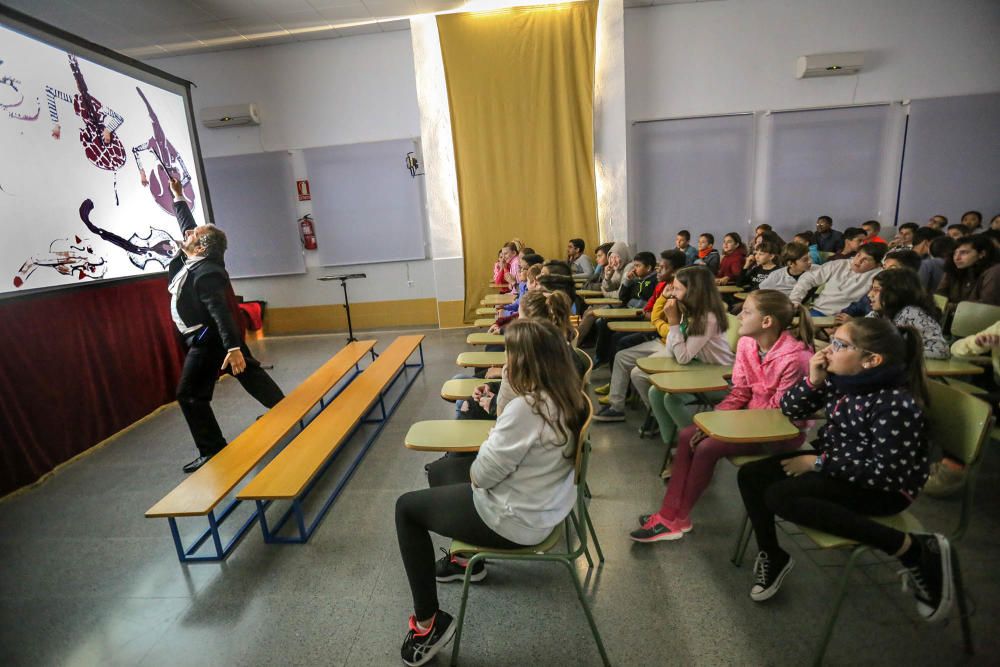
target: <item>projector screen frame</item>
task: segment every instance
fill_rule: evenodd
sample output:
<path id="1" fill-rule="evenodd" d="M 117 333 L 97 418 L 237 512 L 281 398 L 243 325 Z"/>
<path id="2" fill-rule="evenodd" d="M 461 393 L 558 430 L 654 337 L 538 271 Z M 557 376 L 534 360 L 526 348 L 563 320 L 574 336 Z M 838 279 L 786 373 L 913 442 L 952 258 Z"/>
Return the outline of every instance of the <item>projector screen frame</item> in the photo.
<path id="1" fill-rule="evenodd" d="M 205 170 L 194 110 L 191 89 L 194 83 L 112 50 L 0 3 L 0 25 L 50 46 L 61 49 L 130 77 L 181 96 L 184 102 L 190 139 L 194 156 L 194 168 L 198 175 L 200 190 L 200 202 L 206 222 L 214 220 L 208 183 L 205 177 Z M 166 271 L 150 272 L 136 275 L 103 279 L 90 283 L 74 285 L 60 285 L 26 289 L 19 292 L 0 292 L 0 302 L 30 298 L 67 290 L 90 289 L 108 285 L 148 279 L 163 275 Z"/>

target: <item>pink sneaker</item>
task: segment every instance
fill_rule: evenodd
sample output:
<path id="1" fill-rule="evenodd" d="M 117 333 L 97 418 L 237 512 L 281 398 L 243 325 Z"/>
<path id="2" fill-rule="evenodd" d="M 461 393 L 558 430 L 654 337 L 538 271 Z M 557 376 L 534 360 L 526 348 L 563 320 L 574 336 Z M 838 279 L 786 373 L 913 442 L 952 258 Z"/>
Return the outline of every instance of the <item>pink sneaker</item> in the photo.
<path id="1" fill-rule="evenodd" d="M 671 530 L 678 531 L 686 534 L 693 529 L 693 525 L 689 518 L 679 518 L 672 520 L 663 520 Z"/>
<path id="2" fill-rule="evenodd" d="M 660 541 L 670 541 L 679 539 L 683 537 L 683 532 L 673 528 L 658 514 L 653 514 L 643 527 L 630 533 L 630 538 L 634 541 L 644 543 Z"/>

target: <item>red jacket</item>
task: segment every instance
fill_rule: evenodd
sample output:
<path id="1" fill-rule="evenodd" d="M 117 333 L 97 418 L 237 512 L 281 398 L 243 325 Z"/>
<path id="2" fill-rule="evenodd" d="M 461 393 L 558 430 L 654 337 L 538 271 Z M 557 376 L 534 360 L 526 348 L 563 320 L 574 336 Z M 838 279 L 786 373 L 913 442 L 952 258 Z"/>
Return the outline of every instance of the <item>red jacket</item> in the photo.
<path id="1" fill-rule="evenodd" d="M 733 282 L 738 281 L 742 273 L 744 264 L 747 256 L 746 249 L 741 246 L 729 254 L 723 256 L 720 263 L 719 269 L 716 275 L 720 278 L 728 278 Z"/>
<path id="2" fill-rule="evenodd" d="M 646 304 L 644 308 L 644 312 L 651 313 L 653 306 L 658 298 L 661 294 L 667 285 L 667 282 L 658 282 L 655 287 L 653 294 Z"/>

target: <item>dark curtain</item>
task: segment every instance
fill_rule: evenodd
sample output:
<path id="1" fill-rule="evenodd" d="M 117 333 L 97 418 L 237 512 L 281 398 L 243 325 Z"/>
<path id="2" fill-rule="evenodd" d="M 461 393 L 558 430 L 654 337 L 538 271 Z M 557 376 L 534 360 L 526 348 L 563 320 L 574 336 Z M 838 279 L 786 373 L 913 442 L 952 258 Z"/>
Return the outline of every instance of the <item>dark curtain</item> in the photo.
<path id="1" fill-rule="evenodd" d="M 166 277 L 162 276 L 91 288 L 79 288 L 0 302 L 0 496 L 34 481 L 57 466 L 174 399 L 174 394 L 184 356 L 170 316 Z"/>

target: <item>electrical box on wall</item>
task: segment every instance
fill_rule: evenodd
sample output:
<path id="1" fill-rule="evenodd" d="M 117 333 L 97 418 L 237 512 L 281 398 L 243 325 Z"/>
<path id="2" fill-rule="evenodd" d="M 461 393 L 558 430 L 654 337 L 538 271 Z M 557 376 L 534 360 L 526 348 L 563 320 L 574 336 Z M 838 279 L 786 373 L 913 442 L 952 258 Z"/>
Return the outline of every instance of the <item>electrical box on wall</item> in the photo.
<path id="1" fill-rule="evenodd" d="M 260 120 L 258 110 L 255 104 L 238 104 L 220 107 L 203 108 L 200 113 L 200 119 L 205 126 L 211 128 L 247 125 L 260 125 Z"/>
<path id="2" fill-rule="evenodd" d="M 857 74 L 864 66 L 864 52 L 843 52 L 839 53 L 819 54 L 801 56 L 797 59 L 796 68 L 796 79 Z"/>

